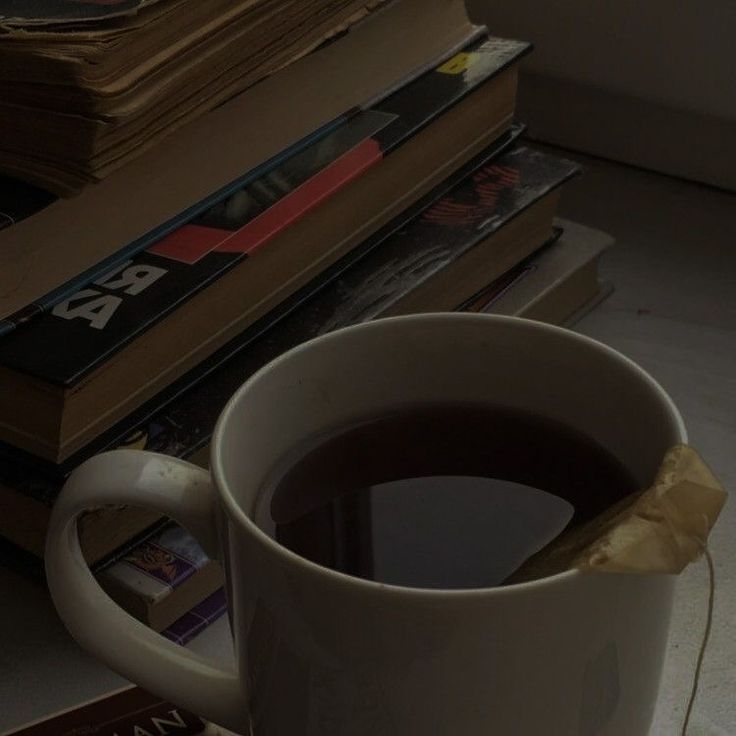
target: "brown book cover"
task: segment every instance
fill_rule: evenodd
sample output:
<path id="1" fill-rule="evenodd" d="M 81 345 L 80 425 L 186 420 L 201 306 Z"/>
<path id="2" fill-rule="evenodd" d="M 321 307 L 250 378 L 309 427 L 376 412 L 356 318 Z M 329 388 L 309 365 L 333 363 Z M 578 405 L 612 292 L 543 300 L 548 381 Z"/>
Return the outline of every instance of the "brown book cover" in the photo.
<path id="1" fill-rule="evenodd" d="M 83 733 L 87 736 L 195 736 L 202 733 L 207 725 L 200 718 L 137 687 L 131 686 L 53 715 L 4 734 L 2 736 L 78 736 Z"/>

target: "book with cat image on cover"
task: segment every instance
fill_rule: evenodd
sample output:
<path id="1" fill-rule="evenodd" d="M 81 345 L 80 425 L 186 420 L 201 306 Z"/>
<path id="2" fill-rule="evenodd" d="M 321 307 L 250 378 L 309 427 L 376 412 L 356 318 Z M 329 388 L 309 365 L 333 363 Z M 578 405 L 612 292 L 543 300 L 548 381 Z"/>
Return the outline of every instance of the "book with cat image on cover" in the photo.
<path id="1" fill-rule="evenodd" d="M 516 61 L 529 49 L 525 43 L 486 37 L 470 44 L 462 53 L 405 85 L 374 105 L 349 116 L 343 125 L 270 173 L 220 203 L 60 303 L 0 341 L 0 387 L 11 399 L 0 407 L 0 439 L 40 457 L 60 463 L 261 316 L 347 252 L 507 130 L 511 120 L 516 82 Z"/>

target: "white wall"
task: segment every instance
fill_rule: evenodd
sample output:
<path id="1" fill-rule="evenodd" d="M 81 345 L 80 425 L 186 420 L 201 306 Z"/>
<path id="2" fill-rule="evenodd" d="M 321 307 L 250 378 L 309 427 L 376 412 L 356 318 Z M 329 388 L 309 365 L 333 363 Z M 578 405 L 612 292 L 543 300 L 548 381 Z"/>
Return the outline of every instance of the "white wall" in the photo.
<path id="1" fill-rule="evenodd" d="M 626 98 L 658 108 L 665 108 L 692 121 L 697 116 L 719 124 L 736 123 L 736 0 L 551 0 L 468 0 L 469 10 L 474 17 L 488 25 L 492 33 L 534 41 L 535 51 L 525 64 L 530 75 L 556 80 L 569 90 L 575 85 L 592 93 L 606 92 L 618 101 Z"/>

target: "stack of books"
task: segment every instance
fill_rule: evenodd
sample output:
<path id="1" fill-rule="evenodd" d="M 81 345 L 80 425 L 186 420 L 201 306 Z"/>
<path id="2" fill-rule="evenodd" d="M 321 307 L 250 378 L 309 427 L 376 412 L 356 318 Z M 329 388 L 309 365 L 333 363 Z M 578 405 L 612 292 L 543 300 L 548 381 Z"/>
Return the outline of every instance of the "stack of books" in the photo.
<path id="1" fill-rule="evenodd" d="M 390 2 L 318 2 L 194 3 L 187 0 L 130 1 L 118 5 L 97 3 L 96 17 L 78 18 L 73 10 L 34 25 L 29 18 L 0 20 L 0 53 L 42 58 L 55 43 L 46 65 L 73 64 L 59 49 L 88 22 L 96 24 L 89 52 L 105 56 L 96 25 L 130 35 L 135 49 L 164 47 L 177 36 L 161 25 L 160 17 L 179 18 L 197 36 L 196 23 L 178 17 L 196 4 L 199 22 L 221 27 L 229 13 L 243 12 L 243 34 L 254 12 L 287 24 L 304 18 L 302 46 L 286 32 L 270 45 L 274 59 L 262 60 L 263 80 L 253 87 L 250 66 L 238 66 L 225 102 L 210 83 L 211 100 L 223 103 L 179 124 L 166 122 L 166 135 L 139 146 L 113 170 L 84 171 L 102 180 L 65 199 L 70 187 L 39 188 L 39 171 L 82 171 L 39 146 L 32 166 L 4 154 L 25 144 L 23 135 L 2 138 L 0 164 L 6 176 L 0 185 L 0 244 L 0 516 L 4 559 L 38 569 L 51 506 L 69 472 L 97 451 L 122 447 L 155 450 L 205 465 L 214 422 L 230 395 L 250 374 L 286 350 L 327 331 L 379 317 L 427 311 L 468 310 L 520 315 L 563 324 L 602 296 L 596 261 L 611 239 L 585 227 L 555 219 L 562 187 L 579 172 L 576 163 L 525 146 L 514 112 L 519 60 L 531 49 L 526 42 L 495 38 L 469 22 L 461 0 L 394 0 Z M 79 524 L 82 550 L 106 591 L 132 614 L 176 641 L 184 641 L 224 610 L 220 571 L 184 531 L 148 510 L 117 508 L 92 510 Z M 88 104 L 100 90 L 69 72 L 70 103 Z M 196 57 L 197 79 L 214 79 L 219 72 L 204 51 Z M 8 83 L 25 105 L 41 89 Z M 43 102 L 62 94 L 54 76 Z M 129 61 L 143 79 L 147 73 L 139 55 Z M 223 46 L 238 35 L 240 24 L 224 33 Z M 119 71 L 126 65 L 115 55 L 106 68 Z M 314 49 L 311 33 L 330 37 Z M 161 68 L 180 79 L 173 61 Z M 15 27 L 26 28 L 23 47 Z M 207 35 L 205 48 L 221 48 Z"/>

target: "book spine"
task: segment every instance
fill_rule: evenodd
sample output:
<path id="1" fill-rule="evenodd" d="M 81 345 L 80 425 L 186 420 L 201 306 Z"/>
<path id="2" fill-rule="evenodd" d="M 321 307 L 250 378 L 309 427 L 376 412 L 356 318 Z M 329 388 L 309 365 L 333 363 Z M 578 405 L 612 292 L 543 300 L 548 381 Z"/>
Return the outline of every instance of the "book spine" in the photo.
<path id="1" fill-rule="evenodd" d="M 209 596 L 161 632 L 164 637 L 183 646 L 227 612 L 227 601 L 225 591 L 221 588 Z"/>

